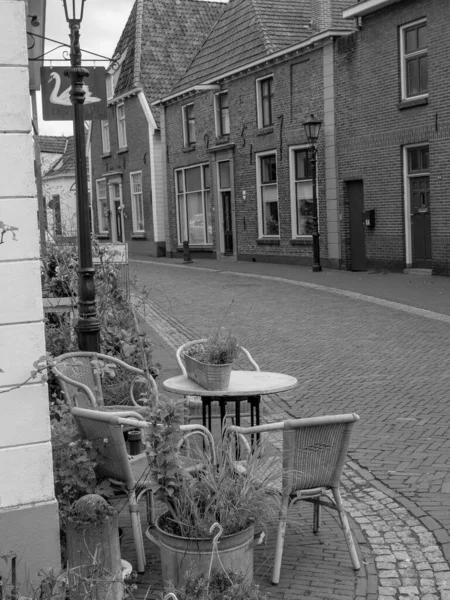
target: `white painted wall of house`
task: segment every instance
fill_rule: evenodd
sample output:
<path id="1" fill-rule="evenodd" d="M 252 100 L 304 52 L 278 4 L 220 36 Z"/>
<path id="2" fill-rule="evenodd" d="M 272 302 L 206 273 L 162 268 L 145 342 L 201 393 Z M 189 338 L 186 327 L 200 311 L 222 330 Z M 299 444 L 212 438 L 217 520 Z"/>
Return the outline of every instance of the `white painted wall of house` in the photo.
<path id="1" fill-rule="evenodd" d="M 49 202 L 55 194 L 60 196 L 60 203 L 62 230 L 64 235 L 75 235 L 77 230 L 76 200 L 75 179 L 75 175 L 56 176 L 56 174 L 43 179 L 43 194 L 45 198 L 47 207 Z M 47 208 L 48 231 L 53 233 L 53 211 Z"/>
<path id="2" fill-rule="evenodd" d="M 0 249 L 0 412 L 0 554 L 15 552 L 18 558 L 18 580 L 23 583 L 27 577 L 29 584 L 35 579 L 39 569 L 59 566 L 59 529 L 57 507 L 54 497 L 47 388 L 36 382 L 31 382 L 19 389 L 7 391 L 29 377 L 34 361 L 45 353 L 45 347 L 40 275 L 36 188 L 34 172 L 26 31 L 26 10 L 24 0 L 0 0 L 0 77 L 2 81 L 3 95 L 0 111 L 0 221 L 17 228 L 14 241 L 11 231 L 5 234 Z M 0 560 L 0 574 L 7 580 L 10 567 Z"/>

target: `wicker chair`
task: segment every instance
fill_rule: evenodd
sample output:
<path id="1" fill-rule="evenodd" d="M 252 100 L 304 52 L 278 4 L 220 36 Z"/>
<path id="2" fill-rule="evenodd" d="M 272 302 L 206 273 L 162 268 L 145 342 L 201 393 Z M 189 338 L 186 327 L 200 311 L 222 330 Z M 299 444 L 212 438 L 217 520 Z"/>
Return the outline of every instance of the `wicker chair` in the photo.
<path id="1" fill-rule="evenodd" d="M 188 421 L 197 420 L 202 418 L 202 401 L 192 396 L 188 396 L 185 403 L 187 410 L 186 420 Z M 199 339 L 187 342 L 178 348 L 176 354 L 176 359 L 183 375 L 187 377 L 187 373 L 183 359 L 183 355 L 186 350 L 193 345 L 208 341 L 205 339 Z M 254 360 L 248 350 L 241 346 L 239 346 L 239 352 L 245 356 L 255 371 L 261 371 L 258 365 Z M 220 418 L 220 408 L 218 404 L 212 402 L 211 409 L 211 414 L 212 418 Z M 250 415 L 250 407 L 248 402 L 241 402 L 241 416 L 245 417 Z M 234 423 L 234 413 L 228 413 L 227 415 Z"/>
<path id="2" fill-rule="evenodd" d="M 354 570 L 358 570 L 360 565 L 339 490 L 339 483 L 345 461 L 354 423 L 359 420 L 359 416 L 353 413 L 348 414 L 298 419 L 246 428 L 234 426 L 227 427 L 226 435 L 238 435 L 244 445 L 246 452 L 251 452 L 251 446 L 245 436 L 282 430 L 283 434 L 282 467 L 282 480 L 280 484 L 281 501 L 272 584 L 279 584 L 288 509 L 297 501 L 302 500 L 314 503 L 314 515 L 313 532 L 318 533 L 320 522 L 320 506 L 323 505 L 338 511 Z M 327 493 L 328 489 L 332 494 L 331 498 Z M 235 448 L 234 442 L 230 448 Z M 245 461 L 240 466 L 245 466 Z"/>
<path id="3" fill-rule="evenodd" d="M 158 389 L 152 376 L 140 369 L 129 365 L 117 358 L 98 353 L 82 351 L 62 354 L 56 359 L 57 363 L 52 369 L 64 394 L 69 407 L 88 408 L 122 413 L 131 411 L 140 414 L 143 410 L 143 405 L 139 403 L 138 393 L 141 391 L 152 394 L 156 399 L 158 395 Z M 99 364 L 110 365 L 114 368 L 114 377 L 106 373 L 101 376 Z M 111 396 L 113 392 L 116 397 L 111 402 Z"/>
<path id="4" fill-rule="evenodd" d="M 80 432 L 89 440 L 109 439 L 102 452 L 102 460 L 96 468 L 97 477 L 107 478 L 117 485 L 122 485 L 127 495 L 134 541 L 136 550 L 138 572 L 144 572 L 146 561 L 138 504 L 145 493 L 147 501 L 147 512 L 149 524 L 153 525 L 155 521 L 153 497 L 150 489 L 152 485 L 149 473 L 148 461 L 145 452 L 131 458 L 128 454 L 123 432 L 123 427 L 144 429 L 150 426 L 145 421 L 122 417 L 116 414 L 89 409 L 73 407 L 71 411 Z M 183 425 L 179 428 L 184 432 L 180 445 L 186 442 L 189 437 L 195 434 L 201 435 L 204 445 L 205 452 L 209 453 L 212 461 L 216 462 L 213 439 L 209 431 L 202 425 Z M 201 468 L 197 461 L 186 466 L 188 471 L 192 472 Z"/>

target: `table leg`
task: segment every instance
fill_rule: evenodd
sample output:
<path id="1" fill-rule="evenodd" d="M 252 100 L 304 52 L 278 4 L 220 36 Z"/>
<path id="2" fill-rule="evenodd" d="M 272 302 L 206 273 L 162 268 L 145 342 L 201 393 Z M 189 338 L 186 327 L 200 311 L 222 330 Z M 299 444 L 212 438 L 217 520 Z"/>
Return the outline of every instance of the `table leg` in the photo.
<path id="1" fill-rule="evenodd" d="M 202 422 L 203 426 L 207 427 L 210 432 L 212 429 L 211 406 L 211 398 L 209 397 L 203 397 L 202 400 Z"/>
<path id="2" fill-rule="evenodd" d="M 220 414 L 220 430 L 222 434 L 224 423 L 225 423 L 226 413 L 227 400 L 223 398 L 219 398 Z"/>
<path id="3" fill-rule="evenodd" d="M 251 422 L 251 426 L 260 425 L 260 406 L 261 396 L 252 396 L 248 398 L 251 410 L 250 415 Z M 251 435 L 251 444 L 253 447 L 255 439 L 255 435 Z M 256 440 L 258 444 L 260 440 L 260 433 L 256 434 Z"/>
<path id="4" fill-rule="evenodd" d="M 242 399 L 243 401 L 243 398 L 237 397 L 233 400 L 235 400 L 235 422 L 236 426 L 240 426 L 240 404 Z"/>

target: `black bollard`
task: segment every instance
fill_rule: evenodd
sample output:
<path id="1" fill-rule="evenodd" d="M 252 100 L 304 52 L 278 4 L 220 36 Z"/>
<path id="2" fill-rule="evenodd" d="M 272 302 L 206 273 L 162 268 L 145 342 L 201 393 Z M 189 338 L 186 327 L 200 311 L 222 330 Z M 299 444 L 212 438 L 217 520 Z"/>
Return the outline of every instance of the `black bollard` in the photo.
<path id="1" fill-rule="evenodd" d="M 184 254 L 183 263 L 186 264 L 193 263 L 193 261 L 191 258 L 189 246 L 189 243 L 186 239 L 183 243 L 183 256 Z"/>

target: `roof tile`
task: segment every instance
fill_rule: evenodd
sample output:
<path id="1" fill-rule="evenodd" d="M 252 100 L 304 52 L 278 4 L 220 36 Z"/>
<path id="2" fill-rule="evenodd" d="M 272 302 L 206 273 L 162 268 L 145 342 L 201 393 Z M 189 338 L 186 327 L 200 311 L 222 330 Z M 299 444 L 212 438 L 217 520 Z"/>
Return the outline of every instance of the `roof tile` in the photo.
<path id="1" fill-rule="evenodd" d="M 66 145 L 63 156 L 57 161 L 56 161 L 45 175 L 45 177 L 52 175 L 75 175 L 75 159 L 74 136 L 69 136 L 71 137 L 65 138 Z"/>
<path id="2" fill-rule="evenodd" d="M 40 152 L 45 153 L 63 154 L 66 146 L 67 138 L 63 136 L 48 136 L 41 135 L 37 136 Z"/>
<path id="3" fill-rule="evenodd" d="M 353 25 L 342 18 L 342 10 L 351 4 L 354 0 L 230 0 L 230 2 L 189 67 L 173 89 L 172 93 L 179 92 L 201 82 L 218 78 L 226 73 L 306 40 L 324 29 L 323 8 L 328 7 L 328 17 L 325 29 L 332 27 L 349 30 L 353 30 Z"/>
<path id="4" fill-rule="evenodd" d="M 134 88 L 139 84 L 143 86 L 149 104 L 169 93 L 175 83 L 181 76 L 210 31 L 223 12 L 226 5 L 217 1 L 193 0 L 136 0 L 116 49 L 121 54 L 126 50 L 128 51 L 121 67 L 115 90 L 116 96 Z M 155 120 L 159 124 L 159 110 L 152 107 Z M 140 57 L 140 65 L 136 64 L 138 60 L 134 57 Z"/>

